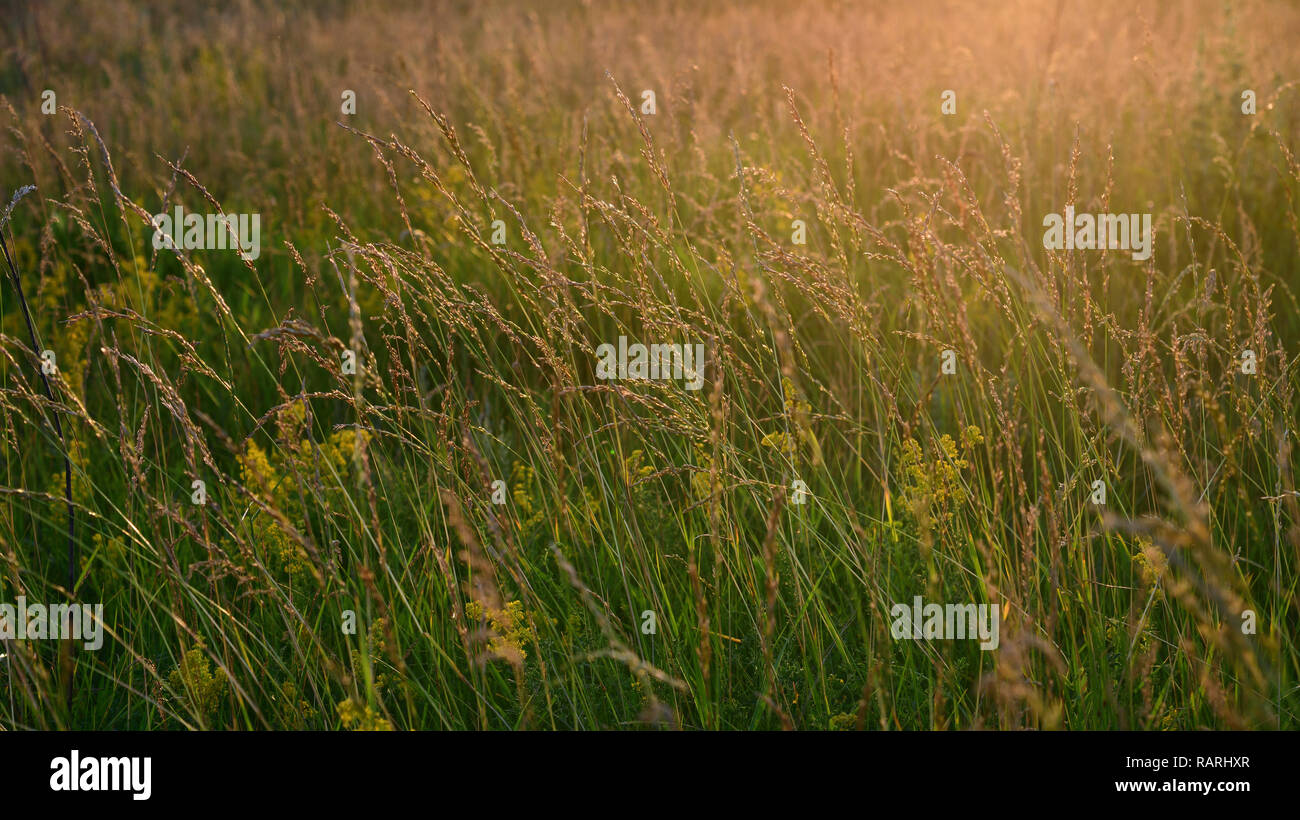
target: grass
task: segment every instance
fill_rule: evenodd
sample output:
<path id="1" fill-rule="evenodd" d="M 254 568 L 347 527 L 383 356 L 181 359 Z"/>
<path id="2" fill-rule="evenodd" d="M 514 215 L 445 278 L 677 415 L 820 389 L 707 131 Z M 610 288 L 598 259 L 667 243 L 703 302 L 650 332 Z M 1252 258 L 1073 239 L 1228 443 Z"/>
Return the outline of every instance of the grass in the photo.
<path id="1" fill-rule="evenodd" d="M 34 183 L 3 229 L 35 324 L 29 340 L 15 288 L 0 296 L 0 601 L 103 603 L 105 644 L 8 639 L 0 650 L 0 725 L 6 728 L 161 729 L 777 729 L 1088 729 L 1297 728 L 1299 510 L 1292 451 L 1300 353 L 1296 10 L 1283 2 L 1192 2 L 1170 9 L 1116 2 L 1003 3 L 985 19 L 926 0 L 875 11 L 839 4 L 642 3 L 629 8 L 561 1 L 536 11 L 514 3 L 228 5 L 163 11 L 107 0 L 33 5 L 9 19 L 0 74 L 4 194 Z M 231 251 L 154 249 L 150 216 L 180 204 L 189 212 L 260 213 L 262 255 L 246 263 Z M 1152 213 L 1154 252 L 1045 250 L 1041 219 L 1070 205 L 1080 212 Z M 890 607 L 919 595 L 932 602 L 990 604 L 1000 613 L 1000 643 L 894 640 Z M 704 385 L 596 378 L 597 346 L 628 342 L 704 344 Z M 38 382 L 43 349 L 57 355 L 49 399 Z M 356 92 L 356 115 L 340 113 L 343 90 Z M 55 91 L 58 112 L 42 114 L 42 90 Z M 1256 92 L 1257 113 L 1242 114 L 1242 90 Z M 940 113 L 944 90 L 956 91 L 956 114 Z"/>

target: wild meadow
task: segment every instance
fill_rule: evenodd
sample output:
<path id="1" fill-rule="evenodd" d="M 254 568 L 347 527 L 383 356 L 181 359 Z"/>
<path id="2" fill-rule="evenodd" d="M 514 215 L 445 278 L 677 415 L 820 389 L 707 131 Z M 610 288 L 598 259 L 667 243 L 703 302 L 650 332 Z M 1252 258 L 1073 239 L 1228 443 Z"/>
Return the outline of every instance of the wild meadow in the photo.
<path id="1" fill-rule="evenodd" d="M 102 604 L 102 644 L 2 633 L 0 727 L 7 729 L 1297 729 L 1300 503 L 1296 488 L 1300 338 L 1300 7 L 1278 0 L 811 3 L 686 1 L 160 3 L 51 0 L 7 13 L 0 53 L 0 195 L 7 257 L 0 295 L 0 604 Z M 1045 247 L 1044 219 L 1071 213 L 1150 215 L 1150 251 Z M 898 633 L 896 610 L 922 602 L 981 607 L 999 627 L 995 644 Z M 258 215 L 258 253 L 179 239 L 159 244 L 154 214 Z M 608 378 L 598 348 L 625 344 L 702 346 L 702 369 L 667 378 Z"/>

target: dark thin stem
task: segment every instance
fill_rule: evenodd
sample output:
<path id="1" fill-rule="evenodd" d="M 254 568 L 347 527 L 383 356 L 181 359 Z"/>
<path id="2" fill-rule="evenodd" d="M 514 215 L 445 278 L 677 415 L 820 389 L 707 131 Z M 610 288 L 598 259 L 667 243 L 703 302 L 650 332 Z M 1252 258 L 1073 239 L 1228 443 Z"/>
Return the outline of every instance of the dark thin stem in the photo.
<path id="1" fill-rule="evenodd" d="M 58 411 L 53 406 L 51 415 L 56 432 L 63 447 L 65 482 L 65 499 L 67 507 L 67 544 L 68 566 L 67 596 L 73 597 L 78 568 L 74 536 L 74 510 L 72 498 L 72 485 L 71 466 L 67 443 L 63 433 Z M 40 360 L 39 347 L 29 307 L 22 288 L 20 277 L 4 236 L 4 231 L 0 228 L 0 246 L 20 301 L 34 355 Z M 52 406 L 55 401 L 50 381 L 43 368 L 39 368 L 45 392 Z M 69 709 L 71 707 L 72 677 L 70 670 L 66 680 L 65 695 Z"/>

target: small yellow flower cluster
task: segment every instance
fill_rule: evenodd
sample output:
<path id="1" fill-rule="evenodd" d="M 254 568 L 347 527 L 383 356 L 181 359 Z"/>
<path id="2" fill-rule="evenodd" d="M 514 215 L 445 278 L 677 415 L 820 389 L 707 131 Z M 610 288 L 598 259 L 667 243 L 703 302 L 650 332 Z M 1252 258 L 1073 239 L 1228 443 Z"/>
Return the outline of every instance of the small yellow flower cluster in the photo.
<path id="1" fill-rule="evenodd" d="M 319 491 L 340 502 L 346 490 L 334 479 L 348 475 L 360 444 L 370 441 L 369 432 L 346 429 L 334 432 L 319 447 L 319 459 L 306 435 L 306 407 L 296 401 L 282 409 L 276 417 L 281 448 L 270 455 L 250 438 L 239 460 L 242 481 L 252 490 L 259 493 L 301 531 L 304 515 L 296 481 L 304 478 L 314 481 L 318 475 L 323 485 Z M 290 538 L 271 516 L 260 515 L 255 518 L 256 535 L 296 585 L 305 582 L 311 575 L 310 558 L 301 544 Z"/>
<path id="2" fill-rule="evenodd" d="M 1153 591 L 1155 600 L 1161 600 L 1164 594 L 1160 584 L 1168 571 L 1168 559 L 1163 549 L 1155 545 L 1148 537 L 1138 537 L 1137 542 L 1137 550 L 1131 559 L 1136 563 L 1144 589 Z"/>
<path id="3" fill-rule="evenodd" d="M 1148 623 L 1136 634 L 1132 636 L 1122 622 L 1110 618 L 1105 628 L 1105 633 L 1108 644 L 1112 647 L 1112 656 L 1127 656 L 1138 657 L 1145 654 L 1150 648 L 1154 639 L 1154 632 Z"/>
<path id="4" fill-rule="evenodd" d="M 251 439 L 247 444 L 245 454 L 240 456 L 241 478 L 245 484 L 269 497 L 275 507 L 288 516 L 297 507 L 297 499 L 291 495 L 289 485 L 277 475 L 277 471 L 259 445 Z M 301 545 L 292 540 L 270 515 L 258 515 L 253 519 L 257 538 L 296 584 L 305 580 L 309 573 L 309 558 Z"/>
<path id="5" fill-rule="evenodd" d="M 363 444 L 369 444 L 371 434 L 367 431 L 358 431 L 354 429 L 345 429 L 333 433 L 321 446 L 321 453 L 330 462 L 337 474 L 346 476 L 349 465 L 355 462 L 359 451 L 358 437 Z"/>
<path id="6" fill-rule="evenodd" d="M 517 665 L 526 658 L 525 644 L 535 641 L 536 637 L 523 612 L 521 601 L 508 602 L 503 610 L 486 609 L 479 601 L 470 601 L 465 609 L 468 618 L 475 621 L 486 620 L 494 633 L 488 644 L 488 650 L 490 655 Z"/>
<path id="7" fill-rule="evenodd" d="M 205 652 L 205 643 L 201 640 L 182 656 L 177 668 L 169 674 L 168 682 L 172 690 L 185 693 L 194 711 L 206 719 L 214 713 L 226 688 L 226 677 L 213 674 L 212 665 Z"/>
<path id="8" fill-rule="evenodd" d="M 275 480 L 275 470 L 272 466 L 266 454 L 256 442 L 250 440 L 246 445 L 245 453 L 238 458 L 241 470 L 241 479 L 245 484 L 273 495 L 278 489 Z"/>
<path id="9" fill-rule="evenodd" d="M 386 628 L 387 622 L 385 618 L 380 618 L 371 624 L 367 632 L 367 645 L 369 649 L 368 657 L 370 669 L 374 679 L 374 689 L 376 693 L 381 695 L 392 680 L 388 673 L 381 671 L 381 662 L 387 650 Z M 352 650 L 350 657 L 352 673 L 358 679 L 363 679 L 365 670 L 360 650 Z"/>
<path id="10" fill-rule="evenodd" d="M 518 516 L 520 532 L 527 533 L 546 519 L 546 512 L 543 506 L 536 503 L 531 491 L 535 480 L 535 470 L 531 466 L 521 463 L 514 463 L 512 467 L 511 482 L 511 493 Z"/>
<path id="11" fill-rule="evenodd" d="M 844 712 L 830 716 L 828 728 L 831 731 L 852 731 L 857 729 L 857 717 L 855 713 Z"/>
<path id="12" fill-rule="evenodd" d="M 901 461 L 904 494 L 917 517 L 938 511 L 940 520 L 949 517 L 955 508 L 966 500 L 967 494 L 963 483 L 962 472 L 970 466 L 967 457 L 984 439 L 978 427 L 972 425 L 963 430 L 961 446 L 948 434 L 942 435 L 938 441 L 936 458 L 932 462 L 927 459 L 920 444 L 913 437 L 904 440 Z"/>
<path id="13" fill-rule="evenodd" d="M 344 728 L 350 731 L 393 731 L 392 726 L 386 719 L 382 718 L 376 710 L 353 699 L 349 698 L 339 702 L 336 707 L 339 718 Z"/>
<path id="14" fill-rule="evenodd" d="M 309 722 L 315 718 L 317 713 L 306 700 L 302 700 L 296 686 L 290 681 L 286 681 L 281 684 L 279 696 L 276 700 L 280 726 L 301 730 L 306 728 Z"/>
<path id="15" fill-rule="evenodd" d="M 773 448 L 777 449 L 781 454 L 792 457 L 796 451 L 796 447 L 794 438 L 784 432 L 773 432 L 765 435 L 760 442 L 761 446 Z"/>
<path id="16" fill-rule="evenodd" d="M 784 408 L 786 413 L 806 425 L 808 417 L 811 412 L 811 405 L 803 399 L 802 395 L 792 380 L 787 377 L 782 377 L 783 392 L 785 397 Z"/>
<path id="17" fill-rule="evenodd" d="M 984 443 L 985 440 L 979 427 L 974 425 L 969 425 L 962 431 L 962 443 L 968 452 L 976 446 Z"/>
<path id="18" fill-rule="evenodd" d="M 760 442 L 762 446 L 774 448 L 788 457 L 793 457 L 800 444 L 804 445 L 813 464 L 821 464 L 822 456 L 819 442 L 811 427 L 811 405 L 805 400 L 793 381 L 788 378 L 783 378 L 784 408 L 785 415 L 794 431 L 794 435 L 784 432 L 775 432 L 765 435 Z"/>
<path id="19" fill-rule="evenodd" d="M 654 472 L 654 468 L 648 464 L 641 465 L 645 453 L 640 449 L 636 449 L 623 461 L 624 481 L 630 486 L 640 479 L 650 475 Z"/>
<path id="20" fill-rule="evenodd" d="M 720 473 L 716 482 L 712 476 L 713 456 L 703 444 L 696 443 L 695 448 L 695 456 L 699 466 L 698 470 L 692 475 L 691 480 L 692 491 L 696 499 L 702 501 L 707 499 L 721 490 L 721 477 Z"/>

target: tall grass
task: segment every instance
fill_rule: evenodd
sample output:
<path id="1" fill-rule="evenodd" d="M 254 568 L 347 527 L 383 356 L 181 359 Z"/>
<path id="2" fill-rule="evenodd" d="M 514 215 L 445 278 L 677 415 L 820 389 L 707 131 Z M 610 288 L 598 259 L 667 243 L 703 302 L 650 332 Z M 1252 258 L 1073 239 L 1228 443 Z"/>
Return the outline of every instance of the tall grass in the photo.
<path id="1" fill-rule="evenodd" d="M 0 600 L 104 602 L 107 641 L 96 653 L 48 641 L 4 641 L 0 726 L 54 728 L 1296 728 L 1299 519 L 1292 452 L 1297 403 L 1297 11 L 1286 3 L 1008 3 L 977 17 L 960 4 L 917 2 L 875 11 L 842 4 L 582 4 L 447 3 L 166 9 L 108 0 L 33 6 L 13 18 L 0 73 L 7 132 L 0 163 L 7 189 L 36 184 L 5 228 L 41 343 L 58 355 L 48 399 L 13 290 L 4 290 L 0 372 Z M 261 213 L 263 254 L 251 263 L 228 251 L 154 250 L 149 216 L 180 204 L 192 212 Z M 1082 212 L 1153 213 L 1155 253 L 1045 251 L 1040 220 L 1070 204 Z M 596 347 L 619 338 L 705 344 L 705 385 L 596 379 Z M 997 606 L 1001 645 L 893 640 L 889 607 L 913 598 Z M 71 462 L 78 574 L 66 584 L 64 457 Z M 339 113 L 343 89 L 357 92 L 356 116 Z M 957 115 L 939 113 L 944 89 L 957 91 Z M 57 92 L 58 114 L 40 113 L 43 89 Z M 655 90 L 658 112 L 641 114 L 641 90 Z M 1245 348 L 1259 355 L 1254 376 L 1239 372 Z M 1259 95 L 1255 116 L 1240 111 L 1245 88 Z M 807 222 L 807 245 L 791 242 L 794 219 Z M 942 351 L 955 351 L 957 374 L 941 373 Z M 193 481 L 206 482 L 206 505 L 191 504 Z M 1107 486 L 1105 507 L 1089 503 L 1097 479 Z"/>

